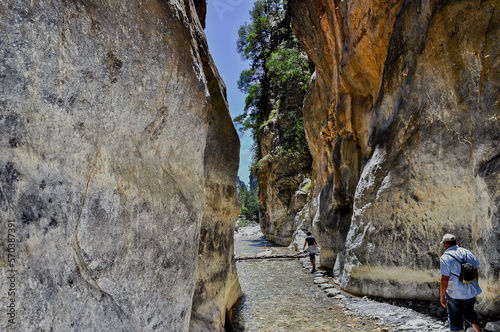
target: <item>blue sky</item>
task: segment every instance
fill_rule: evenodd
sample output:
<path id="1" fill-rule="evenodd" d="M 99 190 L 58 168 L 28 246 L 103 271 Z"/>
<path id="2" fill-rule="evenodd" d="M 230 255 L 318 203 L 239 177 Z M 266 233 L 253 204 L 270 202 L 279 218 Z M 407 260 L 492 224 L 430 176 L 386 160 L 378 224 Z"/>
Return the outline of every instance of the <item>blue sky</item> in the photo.
<path id="1" fill-rule="evenodd" d="M 206 33 L 210 51 L 221 76 L 226 84 L 230 114 L 233 119 L 243 112 L 245 97 L 237 88 L 237 82 L 241 72 L 249 67 L 248 62 L 242 60 L 240 55 L 236 52 L 236 45 L 239 27 L 246 22 L 250 22 L 250 17 L 249 13 L 253 6 L 254 0 L 207 0 L 207 16 L 205 33 Z M 251 148 L 253 143 L 251 137 L 251 133 L 246 131 L 243 135 L 238 129 L 241 143 L 240 158 L 240 166 L 238 174 L 241 180 L 248 184 L 249 180 L 249 165 L 251 161 Z"/>

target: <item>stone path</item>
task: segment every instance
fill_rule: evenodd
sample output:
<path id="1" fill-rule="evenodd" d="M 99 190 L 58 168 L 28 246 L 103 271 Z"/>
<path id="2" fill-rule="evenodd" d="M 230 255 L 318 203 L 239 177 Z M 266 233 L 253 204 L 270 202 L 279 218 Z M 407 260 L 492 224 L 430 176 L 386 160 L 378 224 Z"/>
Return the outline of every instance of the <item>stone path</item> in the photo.
<path id="1" fill-rule="evenodd" d="M 446 310 L 437 303 L 393 300 L 393 304 L 362 297 L 353 296 L 341 290 L 333 279 L 320 270 L 312 274 L 309 259 L 305 257 L 300 259 L 273 259 L 243 260 L 237 262 L 238 273 L 244 296 L 238 308 L 233 331 L 344 331 L 348 329 L 351 332 L 381 331 L 392 332 L 442 332 L 449 331 L 446 320 Z M 297 253 L 285 247 L 278 246 L 264 239 L 260 232 L 235 236 L 235 256 L 252 257 L 297 255 Z M 495 331 L 495 324 L 491 322 L 483 332 Z"/>
<path id="2" fill-rule="evenodd" d="M 346 314 L 341 306 L 335 304 L 335 300 L 324 295 L 323 291 L 313 283 L 314 276 L 303 271 L 298 259 L 269 259 L 267 260 L 246 260 L 237 262 L 239 280 L 244 293 L 244 297 L 239 306 L 233 325 L 233 331 L 255 331 L 276 332 L 309 331 L 343 331 L 347 329 L 352 332 L 381 331 L 375 323 Z M 273 244 L 255 237 L 241 237 L 236 240 L 235 255 L 251 255 L 268 250 L 277 253 L 288 249 L 280 247 L 273 247 Z"/>
<path id="3" fill-rule="evenodd" d="M 444 321 L 435 318 L 412 309 L 380 302 L 372 300 L 366 297 L 361 298 L 353 296 L 340 290 L 333 280 L 333 278 L 328 277 L 322 272 L 318 270 L 314 275 L 314 283 L 324 292 L 326 297 L 332 297 L 343 308 L 345 313 L 349 313 L 356 317 L 376 322 L 381 331 L 392 331 L 390 332 L 405 331 L 409 332 L 418 331 L 426 331 L 433 332 L 448 331 Z M 300 260 L 305 271 L 309 274 L 312 267 L 307 257 Z M 428 304 L 428 312 L 442 311 L 439 307 Z M 447 319 L 444 314 L 442 319 Z"/>

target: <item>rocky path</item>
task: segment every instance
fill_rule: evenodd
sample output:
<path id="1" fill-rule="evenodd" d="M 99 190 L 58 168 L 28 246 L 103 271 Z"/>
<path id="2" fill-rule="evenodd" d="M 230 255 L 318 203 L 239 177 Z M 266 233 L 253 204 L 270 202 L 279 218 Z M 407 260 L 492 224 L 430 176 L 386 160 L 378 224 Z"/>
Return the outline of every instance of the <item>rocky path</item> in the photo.
<path id="1" fill-rule="evenodd" d="M 440 306 L 424 302 L 420 303 L 409 301 L 395 301 L 398 305 L 376 301 L 365 297 L 360 298 L 341 291 L 332 279 L 320 271 L 315 273 L 314 283 L 325 292 L 326 296 L 333 297 L 344 310 L 344 312 L 349 313 L 358 318 L 375 322 L 381 331 L 428 331 L 432 332 L 445 331 L 449 331 L 446 325 L 446 311 Z M 309 273 L 311 266 L 307 258 L 301 259 L 302 267 Z"/>
<path id="2" fill-rule="evenodd" d="M 240 282 L 245 296 L 239 305 L 232 331 L 344 331 L 347 327 L 351 331 L 357 332 L 366 331 L 380 331 L 374 322 L 358 318 L 344 310 L 335 299 L 327 297 L 321 289 L 314 284 L 314 275 L 305 272 L 297 259 L 271 259 L 267 260 L 251 260 L 239 261 L 237 265 Z M 289 250 L 285 248 L 276 247 L 271 243 L 261 239 L 257 236 L 236 238 L 235 255 L 249 255 L 267 251 L 277 253 Z"/>
<path id="3" fill-rule="evenodd" d="M 250 260 L 238 261 L 237 265 L 240 282 L 245 296 L 239 305 L 232 331 L 343 331 L 347 329 L 354 332 L 361 331 L 447 331 L 444 320 L 446 319 L 445 312 L 437 306 L 414 303 L 405 303 L 416 308 L 409 308 L 352 296 L 338 289 L 333 280 L 320 271 L 315 274 L 310 274 L 310 264 L 307 258 L 300 259 L 286 259 Z M 263 239 L 258 233 L 254 235 L 250 232 L 235 238 L 235 256 L 262 255 L 283 255 L 293 253 L 290 249 L 277 246 Z M 441 320 L 432 316 L 430 312 L 442 316 Z"/>

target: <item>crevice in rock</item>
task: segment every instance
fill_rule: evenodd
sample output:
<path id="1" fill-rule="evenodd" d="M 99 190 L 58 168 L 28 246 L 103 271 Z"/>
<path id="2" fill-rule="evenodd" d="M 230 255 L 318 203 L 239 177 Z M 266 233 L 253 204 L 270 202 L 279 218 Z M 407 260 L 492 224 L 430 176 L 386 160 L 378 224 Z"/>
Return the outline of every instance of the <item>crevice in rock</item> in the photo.
<path id="1" fill-rule="evenodd" d="M 500 173 L 500 155 L 497 155 L 491 159 L 484 164 L 484 165 L 480 167 L 478 172 L 475 176 L 479 175 L 483 178 Z"/>
<path id="2" fill-rule="evenodd" d="M 81 248 L 78 237 L 78 227 L 79 227 L 88 192 L 88 190 L 96 165 L 99 154 L 99 148 L 96 141 L 96 153 L 94 159 L 94 161 L 87 179 L 85 190 L 82 203 L 77 221 L 74 230 L 74 234 L 72 243 L 72 247 L 76 255 L 76 259 L 77 269 L 81 276 L 84 281 L 90 286 L 95 288 L 105 296 L 109 298 L 119 310 L 120 313 L 126 315 L 124 310 L 121 307 L 116 301 L 111 294 L 102 289 L 98 282 L 96 276 L 92 272 L 83 257 Z M 89 282 L 89 281 L 82 272 L 82 268 L 90 278 L 93 282 Z"/>

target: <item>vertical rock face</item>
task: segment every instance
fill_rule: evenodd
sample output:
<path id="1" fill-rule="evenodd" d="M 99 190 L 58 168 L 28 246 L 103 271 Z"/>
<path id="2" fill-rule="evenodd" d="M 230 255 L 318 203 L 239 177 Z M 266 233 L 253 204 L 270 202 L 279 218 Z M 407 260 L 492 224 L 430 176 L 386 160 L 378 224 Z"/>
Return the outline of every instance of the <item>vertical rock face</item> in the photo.
<path id="1" fill-rule="evenodd" d="M 306 1 L 290 0 L 292 26 L 317 69 L 305 100 L 304 111 L 306 133 L 314 160 L 313 184 L 315 197 L 311 204 L 311 221 L 322 248 L 321 263 L 333 269 L 343 288 L 354 293 L 409 299 L 436 299 L 439 292 L 439 258 L 443 251 L 438 242 L 444 233 L 454 233 L 462 246 L 472 249 L 481 261 L 480 284 L 483 289 L 479 302 L 480 310 L 486 313 L 500 313 L 499 301 L 500 245 L 498 156 L 500 152 L 499 66 L 497 62 L 500 36 L 498 1 Z"/>
<path id="2" fill-rule="evenodd" d="M 226 322 L 231 318 L 226 316 L 227 310 L 231 308 L 242 295 L 238 279 L 234 257 L 234 237 L 235 221 L 241 209 L 236 200 L 236 179 L 238 171 L 240 143 L 228 111 L 225 88 L 208 51 L 208 47 L 204 39 L 198 39 L 200 54 L 208 85 L 208 89 L 211 97 L 208 106 L 208 133 L 204 156 L 205 168 L 205 208 L 201 226 L 198 257 L 198 275 L 194 295 L 190 331 L 222 331 Z"/>
<path id="3" fill-rule="evenodd" d="M 361 162 L 367 150 L 371 112 L 380 84 L 392 29 L 398 13 L 401 7 L 402 1 L 367 2 L 351 1 L 290 1 L 289 6 L 294 30 L 316 68 L 308 93 L 305 98 L 303 111 L 306 134 L 313 159 L 313 171 L 314 197 L 310 205 L 311 222 L 316 236 L 322 246 L 321 256 L 324 266 L 332 268 L 337 254 L 344 246 L 346 236 L 350 226 L 355 192 L 361 170 Z"/>
<path id="4" fill-rule="evenodd" d="M 38 329 L 60 331 L 142 331 L 146 330 L 187 331 L 191 320 L 207 320 L 214 330 L 222 329 L 220 321 L 212 320 L 213 312 L 222 312 L 240 295 L 234 265 L 230 259 L 231 239 L 225 239 L 222 246 L 199 247 L 199 242 L 220 233 L 231 233 L 231 219 L 236 217 L 235 185 L 239 142 L 227 111 L 224 88 L 210 59 L 193 1 L 36 1 L 8 1 L 0 3 L 1 30 L 0 47 L 0 216 L 2 228 L 0 263 L 4 275 L 15 274 L 15 294 L 9 295 L 7 282 L 0 283 L 1 303 L 15 302 L 14 324 L 2 317 L 1 328 L 19 331 Z M 203 296 L 203 301 L 212 304 L 212 310 L 199 311 L 193 302 L 200 298 L 195 291 L 201 282 L 210 285 L 219 289 Z M 207 265 L 212 256 L 225 263 L 226 273 L 211 278 L 208 271 L 199 272 L 198 265 Z"/>
<path id="5" fill-rule="evenodd" d="M 271 19 L 269 36 L 264 38 L 268 44 L 269 51 L 260 51 L 263 58 L 263 70 L 265 74 L 260 82 L 262 89 L 261 104 L 259 108 L 259 128 L 255 129 L 256 149 L 255 154 L 256 164 L 254 165 L 258 178 L 260 203 L 263 208 L 259 214 L 259 221 L 263 234 L 270 240 L 282 245 L 289 245 L 292 240 L 293 233 L 301 223 L 299 214 L 307 200 L 307 193 L 301 190 L 310 179 L 312 159 L 309 152 L 303 129 L 302 104 L 310 72 L 309 63 L 306 55 L 296 40 L 291 29 L 289 16 L 286 10 Z"/>
<path id="6" fill-rule="evenodd" d="M 279 244 L 287 246 L 291 243 L 293 233 L 301 223 L 299 215 L 307 200 L 307 193 L 301 190 L 307 180 L 307 176 L 310 171 L 311 157 L 305 148 L 301 153 L 296 153 L 292 156 L 273 158 L 263 168 L 260 173 L 260 192 L 261 204 L 266 207 L 264 216 L 259 217 L 262 230 L 267 239 Z M 277 111 L 277 116 L 268 123 L 264 130 L 260 140 L 261 154 L 271 156 L 279 155 L 280 149 L 284 149 L 283 137 L 290 123 L 283 119 L 286 115 L 300 118 L 301 106 L 304 94 L 303 87 L 296 82 L 291 82 L 287 85 L 286 94 Z"/>

